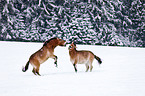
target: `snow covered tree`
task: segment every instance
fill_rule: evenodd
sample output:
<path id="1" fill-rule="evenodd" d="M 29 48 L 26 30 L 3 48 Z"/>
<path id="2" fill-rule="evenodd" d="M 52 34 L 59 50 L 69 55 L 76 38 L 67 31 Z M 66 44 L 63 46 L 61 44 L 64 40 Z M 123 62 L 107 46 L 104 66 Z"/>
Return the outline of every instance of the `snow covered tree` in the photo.
<path id="1" fill-rule="evenodd" d="M 68 41 L 70 43 L 75 40 L 77 43 L 84 44 L 97 44 L 110 45 L 133 46 L 145 46 L 145 41 L 144 36 L 145 38 L 144 28 L 145 24 L 144 19 L 145 19 L 144 14 L 144 4 L 143 0 L 1 0 L 0 3 L 0 40 L 7 40 L 30 41 L 38 41 L 42 42 L 52 37 L 58 37 Z"/>
<path id="2" fill-rule="evenodd" d="M 130 31 L 130 35 L 131 33 L 130 37 L 130 41 L 136 42 L 135 46 L 136 45 L 139 45 L 137 46 L 143 45 L 144 37 L 144 33 L 145 35 L 144 30 L 145 32 L 144 28 L 145 24 L 144 19 L 145 21 L 145 15 L 144 17 L 145 14 L 143 6 L 144 6 L 142 2 L 139 0 L 135 1 L 137 0 L 134 0 L 131 4 L 131 8 L 129 10 L 131 14 L 129 14 L 130 19 L 131 17 L 132 22 L 132 26 L 129 26 L 133 29 L 131 30 Z"/>

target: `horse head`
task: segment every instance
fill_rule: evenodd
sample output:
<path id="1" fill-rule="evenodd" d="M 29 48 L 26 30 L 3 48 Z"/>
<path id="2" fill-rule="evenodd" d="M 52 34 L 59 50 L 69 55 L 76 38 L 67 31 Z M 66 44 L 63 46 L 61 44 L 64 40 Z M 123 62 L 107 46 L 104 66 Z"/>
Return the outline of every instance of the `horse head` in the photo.
<path id="1" fill-rule="evenodd" d="M 68 49 L 71 51 L 72 50 L 77 48 L 75 43 L 73 42 L 72 42 Z"/>
<path id="2" fill-rule="evenodd" d="M 57 38 L 58 44 L 60 46 L 66 46 L 66 41 L 61 39 Z"/>

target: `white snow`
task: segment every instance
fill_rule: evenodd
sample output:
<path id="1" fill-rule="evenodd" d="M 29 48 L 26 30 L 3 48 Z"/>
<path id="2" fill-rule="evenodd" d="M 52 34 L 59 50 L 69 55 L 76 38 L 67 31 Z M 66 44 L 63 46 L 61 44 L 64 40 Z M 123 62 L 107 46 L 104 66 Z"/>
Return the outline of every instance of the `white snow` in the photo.
<path id="1" fill-rule="evenodd" d="M 50 59 L 40 66 L 40 74 L 43 76 L 37 76 L 33 75 L 32 71 L 32 67 L 30 64 L 28 71 L 22 73 L 22 66 L 24 66 L 28 60 L 30 55 L 42 47 L 43 43 L 34 43 L 12 42 L 4 42 L 0 41 L 0 50 L 1 56 L 0 61 L 1 59 L 0 68 L 0 96 L 144 96 L 145 94 L 145 48 L 139 48 L 117 47 L 100 46 L 82 45 L 77 45 L 77 50 L 89 50 L 101 58 L 103 62 L 99 68 L 98 62 L 94 59 L 93 65 L 94 67 L 92 72 L 85 72 L 85 65 L 77 65 L 78 73 L 75 72 L 71 63 L 69 59 L 68 47 L 57 47 L 54 54 L 58 56 L 58 68 L 55 67 L 53 59 Z"/>
<path id="2" fill-rule="evenodd" d="M 39 0 L 39 2 L 38 6 L 42 5 L 41 4 L 41 0 Z"/>

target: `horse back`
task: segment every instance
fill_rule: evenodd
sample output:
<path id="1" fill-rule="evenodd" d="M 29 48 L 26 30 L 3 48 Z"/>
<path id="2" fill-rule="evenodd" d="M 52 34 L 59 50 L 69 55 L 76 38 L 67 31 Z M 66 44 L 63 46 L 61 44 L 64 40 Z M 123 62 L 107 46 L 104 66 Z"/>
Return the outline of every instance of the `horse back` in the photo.
<path id="1" fill-rule="evenodd" d="M 83 50 L 81 51 L 77 51 L 77 57 L 76 55 L 77 59 L 77 62 L 80 64 L 90 62 L 92 62 L 94 58 L 94 54 L 90 51 L 87 51 Z"/>

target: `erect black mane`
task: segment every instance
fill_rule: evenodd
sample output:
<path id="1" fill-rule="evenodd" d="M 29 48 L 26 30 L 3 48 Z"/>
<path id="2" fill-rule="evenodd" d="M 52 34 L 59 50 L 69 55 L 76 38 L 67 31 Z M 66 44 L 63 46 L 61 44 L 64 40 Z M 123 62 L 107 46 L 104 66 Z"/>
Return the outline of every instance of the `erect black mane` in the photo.
<path id="1" fill-rule="evenodd" d="M 47 45 L 47 42 L 48 44 L 51 40 L 58 39 L 55 37 L 53 38 L 52 38 L 44 42 L 43 46 Z"/>
<path id="2" fill-rule="evenodd" d="M 76 46 L 76 42 L 72 43 Z"/>

